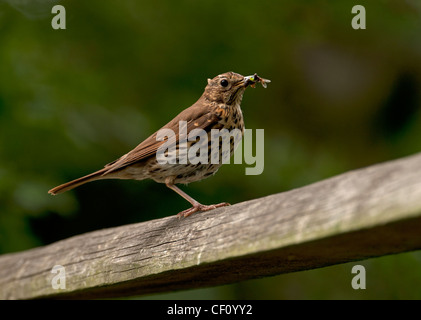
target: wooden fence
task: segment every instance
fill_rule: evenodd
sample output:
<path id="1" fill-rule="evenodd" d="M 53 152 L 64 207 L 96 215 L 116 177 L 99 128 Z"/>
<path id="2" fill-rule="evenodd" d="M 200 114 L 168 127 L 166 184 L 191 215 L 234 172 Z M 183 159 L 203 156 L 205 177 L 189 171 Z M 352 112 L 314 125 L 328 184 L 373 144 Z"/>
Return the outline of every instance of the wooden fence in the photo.
<path id="1" fill-rule="evenodd" d="M 309 269 L 385 255 L 421 249 L 421 153 L 409 157 L 353 171 L 297 189 L 249 201 L 180 219 L 175 216 L 82 234 L 45 246 L 22 252 L 0 256 L 0 299 L 75 298 L 112 298 L 205 287 L 226 284 L 249 279 Z"/>

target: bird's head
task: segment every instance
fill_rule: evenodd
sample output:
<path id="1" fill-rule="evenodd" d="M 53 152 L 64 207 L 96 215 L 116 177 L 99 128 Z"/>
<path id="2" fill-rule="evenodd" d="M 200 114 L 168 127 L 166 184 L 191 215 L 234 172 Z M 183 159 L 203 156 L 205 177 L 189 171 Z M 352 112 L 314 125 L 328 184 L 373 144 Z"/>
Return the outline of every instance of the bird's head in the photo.
<path id="1" fill-rule="evenodd" d="M 251 84 L 253 85 L 259 80 L 256 80 L 255 76 L 243 76 L 237 73 L 231 72 L 227 72 L 217 76 L 212 79 L 208 79 L 208 85 L 206 86 L 204 94 L 203 93 L 204 98 L 210 101 L 230 105 L 241 103 L 242 97 L 247 86 Z"/>

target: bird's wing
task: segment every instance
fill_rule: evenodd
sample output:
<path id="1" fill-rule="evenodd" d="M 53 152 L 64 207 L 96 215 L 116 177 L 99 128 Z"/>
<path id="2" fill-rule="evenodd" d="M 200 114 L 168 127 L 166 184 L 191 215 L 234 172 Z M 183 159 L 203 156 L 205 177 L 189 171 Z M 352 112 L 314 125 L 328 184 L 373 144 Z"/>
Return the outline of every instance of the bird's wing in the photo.
<path id="1" fill-rule="evenodd" d="M 179 122 L 182 121 L 187 121 L 187 134 L 192 130 L 197 128 L 209 131 L 219 120 L 218 115 L 206 108 L 197 107 L 194 104 L 193 106 L 183 111 L 176 117 L 161 129 L 169 129 L 173 130 L 176 138 L 176 142 L 180 141 Z M 105 168 L 108 168 L 104 175 L 121 169 L 139 161 L 145 160 L 145 159 L 155 155 L 159 147 L 163 145 L 166 141 L 157 141 L 157 131 L 128 153 L 116 160 L 106 165 Z"/>

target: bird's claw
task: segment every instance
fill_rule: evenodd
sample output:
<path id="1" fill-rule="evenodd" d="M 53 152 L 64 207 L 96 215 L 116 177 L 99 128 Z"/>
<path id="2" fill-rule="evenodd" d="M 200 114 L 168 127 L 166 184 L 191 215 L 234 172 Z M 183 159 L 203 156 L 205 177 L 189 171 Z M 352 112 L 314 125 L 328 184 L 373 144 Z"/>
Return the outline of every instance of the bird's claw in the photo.
<path id="1" fill-rule="evenodd" d="M 183 211 L 177 214 L 178 219 L 179 218 L 183 217 L 187 217 L 196 212 L 201 211 L 209 211 L 220 207 L 229 206 L 230 204 L 225 202 L 223 203 L 222 203 L 211 205 L 205 205 L 199 204 Z"/>

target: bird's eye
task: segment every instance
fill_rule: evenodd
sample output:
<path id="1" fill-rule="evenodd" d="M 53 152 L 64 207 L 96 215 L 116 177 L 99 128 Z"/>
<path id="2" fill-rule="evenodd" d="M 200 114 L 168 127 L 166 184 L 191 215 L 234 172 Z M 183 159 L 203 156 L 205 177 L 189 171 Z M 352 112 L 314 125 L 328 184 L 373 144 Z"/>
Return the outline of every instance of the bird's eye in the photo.
<path id="1" fill-rule="evenodd" d="M 227 87 L 228 85 L 228 81 L 226 79 L 222 79 L 224 80 L 221 80 L 220 85 L 223 87 Z"/>

